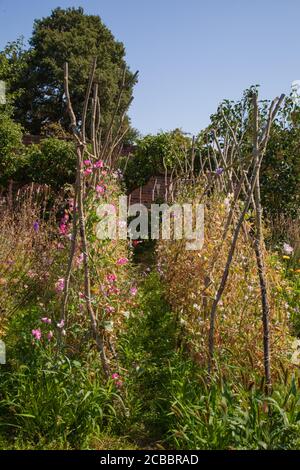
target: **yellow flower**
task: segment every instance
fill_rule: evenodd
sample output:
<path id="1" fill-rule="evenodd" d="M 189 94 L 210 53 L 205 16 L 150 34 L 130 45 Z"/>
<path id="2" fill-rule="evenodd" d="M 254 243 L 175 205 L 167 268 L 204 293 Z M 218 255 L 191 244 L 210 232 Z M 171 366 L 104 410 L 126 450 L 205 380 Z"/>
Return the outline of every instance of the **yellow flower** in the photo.
<path id="1" fill-rule="evenodd" d="M 290 256 L 286 255 L 283 255 L 283 259 L 290 259 Z"/>

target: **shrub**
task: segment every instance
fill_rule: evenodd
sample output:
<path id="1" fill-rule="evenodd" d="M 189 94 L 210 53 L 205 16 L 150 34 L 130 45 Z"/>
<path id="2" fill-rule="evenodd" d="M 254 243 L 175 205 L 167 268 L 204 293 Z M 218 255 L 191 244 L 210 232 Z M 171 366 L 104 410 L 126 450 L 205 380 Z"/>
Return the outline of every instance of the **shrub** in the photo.
<path id="1" fill-rule="evenodd" d="M 59 190 L 66 184 L 72 184 L 75 179 L 76 157 L 74 145 L 73 143 L 51 137 L 41 141 L 40 145 L 33 145 L 27 148 L 26 160 L 27 164 L 25 170 L 27 174 L 27 179 L 36 183 L 49 185 L 55 190 Z"/>
<path id="2" fill-rule="evenodd" d="M 184 157 L 186 149 L 190 147 L 190 140 L 179 130 L 177 129 L 171 132 L 159 133 L 156 135 L 148 135 L 142 138 L 136 140 L 136 146 L 133 154 L 129 159 L 123 158 L 120 165 L 125 169 L 124 173 L 124 177 L 127 189 L 131 191 L 136 188 L 145 184 L 151 177 L 160 173 L 164 174 L 166 166 L 170 170 L 175 166 L 180 164 L 180 162 Z"/>
<path id="3" fill-rule="evenodd" d="M 7 113 L 2 113 L 0 116 L 0 185 L 6 186 L 8 182 L 13 176 L 18 169 L 24 165 L 24 147 L 22 143 L 22 130 L 21 126 L 13 121 Z"/>

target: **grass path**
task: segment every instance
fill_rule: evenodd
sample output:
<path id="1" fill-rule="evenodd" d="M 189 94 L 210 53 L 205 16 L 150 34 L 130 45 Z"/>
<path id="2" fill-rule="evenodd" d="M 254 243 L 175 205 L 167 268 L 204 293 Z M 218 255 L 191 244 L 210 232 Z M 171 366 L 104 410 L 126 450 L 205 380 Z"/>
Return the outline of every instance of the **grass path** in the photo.
<path id="1" fill-rule="evenodd" d="M 123 339 L 123 355 L 125 366 L 129 372 L 130 381 L 129 388 L 132 398 L 135 402 L 133 406 L 137 419 L 133 416 L 130 431 L 134 439 L 138 439 L 139 444 L 143 446 L 148 444 L 159 445 L 164 441 L 168 428 L 169 397 L 168 393 L 170 377 L 169 370 L 170 363 L 176 354 L 177 329 L 176 322 L 164 297 L 163 287 L 153 264 L 153 247 L 151 246 L 148 253 L 143 252 L 141 257 L 142 267 L 148 266 L 152 271 L 145 278 L 141 284 L 139 291 L 139 307 L 128 323 L 128 329 Z M 144 260 L 152 260 L 146 265 Z"/>

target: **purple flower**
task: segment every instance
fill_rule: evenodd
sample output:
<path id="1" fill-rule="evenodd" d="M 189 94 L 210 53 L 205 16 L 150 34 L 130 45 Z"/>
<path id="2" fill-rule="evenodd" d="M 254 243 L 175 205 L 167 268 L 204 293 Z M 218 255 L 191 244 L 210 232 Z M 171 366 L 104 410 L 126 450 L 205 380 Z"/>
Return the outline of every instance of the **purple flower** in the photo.
<path id="1" fill-rule="evenodd" d="M 33 228 L 35 232 L 38 232 L 39 230 L 39 222 L 36 220 L 33 225 Z"/>
<path id="2" fill-rule="evenodd" d="M 218 167 L 215 172 L 216 172 L 216 173 L 219 177 L 224 171 L 225 170 L 221 167 Z"/>

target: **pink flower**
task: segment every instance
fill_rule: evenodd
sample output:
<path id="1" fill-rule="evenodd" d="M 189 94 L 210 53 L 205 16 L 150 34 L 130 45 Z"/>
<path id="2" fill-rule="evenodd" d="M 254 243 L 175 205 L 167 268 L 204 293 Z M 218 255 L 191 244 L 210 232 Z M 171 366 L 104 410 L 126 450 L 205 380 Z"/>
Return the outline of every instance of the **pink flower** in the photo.
<path id="1" fill-rule="evenodd" d="M 55 288 L 57 293 L 61 293 L 64 290 L 65 282 L 64 278 L 59 278 L 57 282 L 55 284 Z"/>
<path id="2" fill-rule="evenodd" d="M 104 164 L 105 163 L 101 160 L 100 160 L 96 162 L 95 161 L 94 168 L 103 168 Z"/>
<path id="3" fill-rule="evenodd" d="M 115 374 L 111 374 L 113 375 L 111 376 L 114 381 L 115 381 L 115 385 L 117 388 L 121 388 L 123 384 L 121 380 L 121 378 L 119 374 L 117 373 L 113 373 Z"/>
<path id="4" fill-rule="evenodd" d="M 82 300 L 83 299 L 85 298 L 85 294 L 81 292 L 79 292 L 79 296 Z"/>
<path id="5" fill-rule="evenodd" d="M 65 323 L 63 319 L 58 323 L 57 322 L 57 327 L 62 329 L 63 328 Z"/>
<path id="6" fill-rule="evenodd" d="M 91 164 L 91 160 L 87 159 L 88 160 L 84 160 L 84 162 L 83 162 L 85 166 L 90 166 Z"/>
<path id="7" fill-rule="evenodd" d="M 47 334 L 47 338 L 49 342 L 53 337 L 53 332 L 51 331 Z"/>
<path id="8" fill-rule="evenodd" d="M 120 292 L 120 290 L 116 287 L 113 285 L 109 286 L 109 287 L 107 291 L 107 295 L 111 294 L 112 293 L 118 295 Z"/>
<path id="9" fill-rule="evenodd" d="M 117 280 L 117 276 L 116 275 L 112 273 L 113 274 L 108 274 L 106 277 L 107 281 L 111 283 L 115 282 Z"/>
<path id="10" fill-rule="evenodd" d="M 130 293 L 133 297 L 134 296 L 137 294 L 138 289 L 135 287 L 131 287 L 130 289 Z"/>
<path id="11" fill-rule="evenodd" d="M 57 249 L 64 249 L 64 247 L 63 243 L 59 242 L 57 245 Z"/>
<path id="12" fill-rule="evenodd" d="M 32 334 L 35 339 L 39 341 L 41 338 L 42 334 L 40 328 L 36 329 L 34 329 L 32 330 Z"/>
<path id="13" fill-rule="evenodd" d="M 124 265 L 128 263 L 128 259 L 126 257 L 122 257 L 117 260 L 117 265 Z"/>
<path id="14" fill-rule="evenodd" d="M 99 185 L 96 186 L 96 191 L 98 194 L 99 195 L 103 195 L 105 192 L 105 188 L 103 186 Z"/>
<path id="15" fill-rule="evenodd" d="M 108 306 L 105 308 L 106 312 L 110 314 L 110 313 L 114 313 L 115 312 L 115 308 L 111 306 Z"/>
<path id="16" fill-rule="evenodd" d="M 106 176 L 108 172 L 105 170 L 104 169 L 101 173 L 102 176 Z"/>
<path id="17" fill-rule="evenodd" d="M 42 317 L 41 320 L 42 322 L 47 324 L 51 324 L 52 320 L 50 318 L 46 317 Z"/>
<path id="18" fill-rule="evenodd" d="M 87 176 L 91 174 L 92 173 L 92 169 L 90 168 L 88 168 L 84 170 L 84 176 Z"/>
<path id="19" fill-rule="evenodd" d="M 68 227 L 65 223 L 61 223 L 59 227 L 59 233 L 62 235 L 66 235 L 68 231 Z"/>
<path id="20" fill-rule="evenodd" d="M 82 252 L 81 254 L 77 256 L 76 261 L 76 265 L 78 266 L 83 262 L 84 256 Z"/>
<path id="21" fill-rule="evenodd" d="M 66 212 L 63 217 L 61 219 L 61 223 L 65 223 L 68 222 L 69 218 L 69 216 Z"/>

